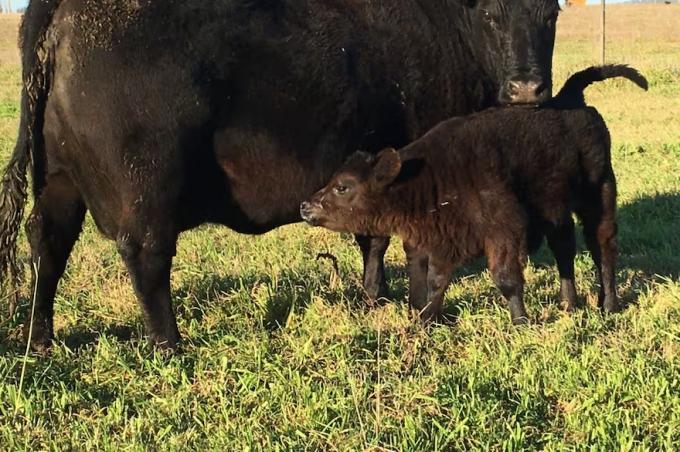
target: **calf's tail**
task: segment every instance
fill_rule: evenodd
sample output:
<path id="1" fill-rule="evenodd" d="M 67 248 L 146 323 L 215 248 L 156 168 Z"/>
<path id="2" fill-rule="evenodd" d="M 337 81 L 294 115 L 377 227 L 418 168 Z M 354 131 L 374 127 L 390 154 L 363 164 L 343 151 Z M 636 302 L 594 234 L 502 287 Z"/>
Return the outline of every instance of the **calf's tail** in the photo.
<path id="1" fill-rule="evenodd" d="M 548 104 L 560 108 L 579 108 L 585 106 L 584 90 L 593 83 L 612 78 L 622 77 L 631 81 L 644 90 L 648 90 L 648 82 L 644 76 L 637 70 L 626 65 L 604 65 L 590 67 L 574 74 L 567 80 L 561 90 Z"/>
<path id="2" fill-rule="evenodd" d="M 14 151 L 5 169 L 0 182 L 0 286 L 11 288 L 10 307 L 10 316 L 14 312 L 22 275 L 22 268 L 17 258 L 17 240 L 26 204 L 28 183 L 26 174 L 30 163 L 33 163 L 34 191 L 44 179 L 43 121 L 52 71 L 52 51 L 50 47 L 48 34 L 52 18 L 60 0 L 31 0 L 24 15 L 21 27 L 19 43 L 22 51 L 23 85 L 21 96 L 21 111 L 18 137 Z"/>

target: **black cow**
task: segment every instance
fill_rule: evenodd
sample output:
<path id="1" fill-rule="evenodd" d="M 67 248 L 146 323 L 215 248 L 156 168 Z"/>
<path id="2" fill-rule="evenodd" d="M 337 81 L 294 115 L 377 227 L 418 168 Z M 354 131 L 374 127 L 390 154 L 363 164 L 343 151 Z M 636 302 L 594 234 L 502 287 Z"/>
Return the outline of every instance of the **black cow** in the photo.
<path id="1" fill-rule="evenodd" d="M 171 303 L 169 276 L 178 233 L 208 222 L 223 224 L 243 233 L 257 234 L 299 220 L 298 204 L 321 187 L 352 151 L 360 148 L 375 152 L 386 146 L 403 146 L 444 118 L 501 103 L 536 103 L 551 96 L 551 63 L 558 10 L 558 0 L 107 0 L 31 0 L 21 30 L 24 84 L 19 142 L 4 176 L 0 215 L 0 265 L 16 276 L 15 242 L 25 200 L 26 168 L 32 162 L 35 206 L 26 225 L 34 262 L 40 258 L 33 343 L 36 348 L 46 347 L 52 338 L 53 297 L 87 209 L 102 233 L 116 241 L 145 314 L 150 340 L 163 347 L 174 347 L 180 340 Z M 378 296 L 386 291 L 382 258 L 389 242 L 386 238 L 357 237 L 365 262 L 364 280 L 368 294 Z"/>

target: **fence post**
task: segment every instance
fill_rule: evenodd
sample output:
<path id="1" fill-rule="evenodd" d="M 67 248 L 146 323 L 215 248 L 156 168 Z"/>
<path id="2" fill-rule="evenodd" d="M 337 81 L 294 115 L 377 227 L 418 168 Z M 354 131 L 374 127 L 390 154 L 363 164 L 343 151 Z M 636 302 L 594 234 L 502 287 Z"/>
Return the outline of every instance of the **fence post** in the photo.
<path id="1" fill-rule="evenodd" d="M 603 66 L 606 61 L 606 0 L 601 0 L 601 42 L 601 62 Z"/>

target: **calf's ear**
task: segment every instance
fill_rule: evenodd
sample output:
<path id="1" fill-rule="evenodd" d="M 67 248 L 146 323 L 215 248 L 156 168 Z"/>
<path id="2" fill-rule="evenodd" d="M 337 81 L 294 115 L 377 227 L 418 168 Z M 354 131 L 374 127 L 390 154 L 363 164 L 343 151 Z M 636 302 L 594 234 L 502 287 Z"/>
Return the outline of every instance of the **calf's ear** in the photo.
<path id="1" fill-rule="evenodd" d="M 402 163 L 400 155 L 396 149 L 389 148 L 380 152 L 377 157 L 373 170 L 373 180 L 377 185 L 382 187 L 390 184 L 398 177 L 402 167 Z"/>

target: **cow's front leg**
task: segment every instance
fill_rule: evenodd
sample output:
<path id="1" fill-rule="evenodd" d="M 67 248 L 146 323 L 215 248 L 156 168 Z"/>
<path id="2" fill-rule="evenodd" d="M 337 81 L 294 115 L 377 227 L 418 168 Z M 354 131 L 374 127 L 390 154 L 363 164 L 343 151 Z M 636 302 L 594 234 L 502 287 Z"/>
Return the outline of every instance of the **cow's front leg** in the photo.
<path id="1" fill-rule="evenodd" d="M 370 237 L 357 235 L 356 239 L 362 253 L 364 266 L 363 281 L 365 291 L 370 299 L 375 300 L 389 297 L 389 292 L 385 276 L 384 257 L 391 239 L 383 237 Z"/>
<path id="2" fill-rule="evenodd" d="M 180 337 L 171 303 L 170 276 L 171 267 L 175 249 L 176 235 L 149 230 L 141 234 L 133 229 L 120 233 L 117 240 L 118 248 L 129 272 L 137 298 L 144 312 L 147 335 L 152 343 L 162 349 L 174 349 L 178 344 Z"/>

